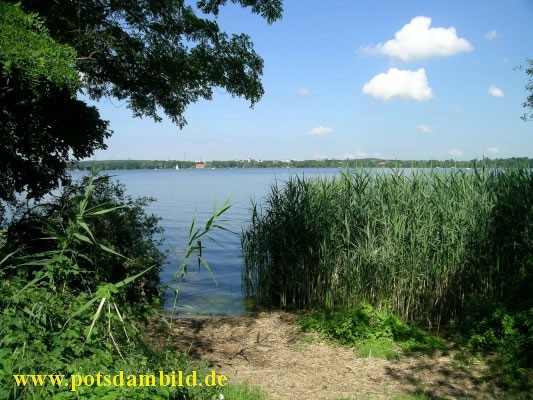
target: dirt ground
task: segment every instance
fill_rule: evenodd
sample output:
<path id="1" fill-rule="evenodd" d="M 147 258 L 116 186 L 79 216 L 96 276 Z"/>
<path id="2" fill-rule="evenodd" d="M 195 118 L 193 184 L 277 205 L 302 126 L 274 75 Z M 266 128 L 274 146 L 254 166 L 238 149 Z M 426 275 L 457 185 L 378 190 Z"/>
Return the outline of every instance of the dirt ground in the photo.
<path id="1" fill-rule="evenodd" d="M 274 311 L 251 316 L 231 317 L 188 318 L 174 320 L 171 333 L 161 322 L 151 331 L 157 331 L 165 343 L 169 338 L 172 346 L 187 353 L 194 359 L 204 359 L 220 374 L 226 374 L 229 382 L 247 383 L 252 386 L 260 386 L 272 400 L 392 399 L 399 394 L 424 393 L 428 398 L 441 399 L 483 399 L 506 398 L 496 394 L 493 387 L 481 377 L 484 366 L 478 362 L 465 368 L 452 362 L 453 352 L 447 355 L 442 354 L 405 356 L 397 360 L 388 360 L 372 358 L 358 358 L 352 348 L 332 345 L 321 340 L 315 335 L 302 332 L 295 323 L 296 315 Z"/>

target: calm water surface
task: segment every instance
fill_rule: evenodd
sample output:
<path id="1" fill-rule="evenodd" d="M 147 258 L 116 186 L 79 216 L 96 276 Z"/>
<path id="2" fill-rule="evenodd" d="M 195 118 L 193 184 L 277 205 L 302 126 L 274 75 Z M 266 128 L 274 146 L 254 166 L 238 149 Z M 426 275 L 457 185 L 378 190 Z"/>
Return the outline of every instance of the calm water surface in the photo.
<path id="1" fill-rule="evenodd" d="M 164 285 L 171 282 L 184 254 L 191 222 L 194 216 L 199 227 L 211 217 L 214 203 L 220 206 L 226 199 L 231 198 L 231 207 L 223 217 L 223 226 L 230 230 L 239 234 L 248 226 L 251 215 L 251 198 L 261 202 L 269 192 L 270 185 L 277 181 L 286 181 L 290 175 L 327 176 L 338 174 L 338 169 L 208 169 L 204 170 L 142 170 L 106 171 L 127 187 L 127 192 L 134 197 L 149 196 L 157 199 L 148 207 L 147 211 L 161 217 L 160 225 L 165 229 L 163 249 L 169 252 L 168 263 L 162 267 L 161 280 Z M 240 236 L 222 231 L 215 231 L 212 236 L 217 243 L 210 241 L 203 241 L 204 248 L 203 255 L 209 264 L 216 280 L 203 268 L 199 269 L 195 260 L 191 260 L 186 279 L 179 287 L 179 306 L 180 312 L 208 314 L 242 314 L 245 310 L 242 293 L 241 278 L 242 258 L 240 248 Z M 173 286 L 165 292 L 165 308 L 171 308 L 174 300 Z M 73 173 L 74 178 L 82 173 Z"/>

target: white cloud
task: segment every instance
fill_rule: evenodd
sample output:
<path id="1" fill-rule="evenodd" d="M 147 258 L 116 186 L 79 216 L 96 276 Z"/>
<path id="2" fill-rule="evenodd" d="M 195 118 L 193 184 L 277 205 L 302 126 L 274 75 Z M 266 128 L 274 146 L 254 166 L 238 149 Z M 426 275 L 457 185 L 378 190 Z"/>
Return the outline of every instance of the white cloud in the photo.
<path id="1" fill-rule="evenodd" d="M 495 97 L 500 98 L 504 97 L 504 95 L 503 91 L 499 88 L 495 86 L 491 86 L 488 91 L 488 93 Z"/>
<path id="2" fill-rule="evenodd" d="M 456 157 L 460 157 L 464 154 L 463 153 L 460 149 L 455 148 L 453 149 L 452 149 L 448 152 L 450 156 Z"/>
<path id="3" fill-rule="evenodd" d="M 318 126 L 314 128 L 307 132 L 308 135 L 317 136 L 323 136 L 328 135 L 333 133 L 333 131 L 331 128 L 322 126 Z"/>
<path id="4" fill-rule="evenodd" d="M 458 38 L 455 27 L 443 28 L 431 28 L 431 18 L 422 16 L 417 16 L 395 33 L 395 38 L 387 41 L 384 45 L 381 43 L 373 47 L 367 47 L 364 51 L 372 53 L 384 54 L 396 59 L 407 62 L 434 57 L 440 57 L 451 56 L 459 53 L 472 51 L 473 47 L 466 39 Z"/>
<path id="5" fill-rule="evenodd" d="M 424 134 L 428 134 L 433 133 L 434 129 L 433 128 L 429 126 L 424 124 L 420 124 L 418 127 L 419 131 Z"/>
<path id="6" fill-rule="evenodd" d="M 358 150 L 356 153 L 356 158 L 365 158 L 367 155 L 367 153 L 363 151 Z"/>
<path id="7" fill-rule="evenodd" d="M 344 154 L 342 157 L 342 159 L 349 160 L 353 159 L 356 157 L 352 154 Z"/>
<path id="8" fill-rule="evenodd" d="M 490 147 L 486 149 L 487 152 L 493 154 L 498 154 L 500 151 L 498 147 Z"/>
<path id="9" fill-rule="evenodd" d="M 390 68 L 387 73 L 378 74 L 363 86 L 363 92 L 368 95 L 385 100 L 388 100 L 394 97 L 401 97 L 421 101 L 425 101 L 433 98 L 432 90 L 429 86 L 425 72 L 425 69 L 421 68 L 416 71 L 404 70 L 400 70 L 396 68 Z"/>
<path id="10" fill-rule="evenodd" d="M 382 157 L 382 154 L 378 152 L 372 152 L 371 155 L 375 157 Z"/>
<path id="11" fill-rule="evenodd" d="M 498 35 L 497 31 L 493 29 L 494 30 L 492 30 L 488 32 L 484 35 L 484 38 L 489 41 L 495 40 L 498 36 Z"/>
<path id="12" fill-rule="evenodd" d="M 298 89 L 298 93 L 303 96 L 309 96 L 311 93 L 310 89 L 308 88 L 303 87 Z"/>

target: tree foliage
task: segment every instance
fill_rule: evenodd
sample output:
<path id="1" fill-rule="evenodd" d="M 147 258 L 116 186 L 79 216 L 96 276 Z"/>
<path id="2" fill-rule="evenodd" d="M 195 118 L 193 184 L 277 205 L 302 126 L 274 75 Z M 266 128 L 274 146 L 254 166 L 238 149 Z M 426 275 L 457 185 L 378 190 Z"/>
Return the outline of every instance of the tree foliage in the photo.
<path id="1" fill-rule="evenodd" d="M 67 161 L 71 155 L 77 159 L 91 156 L 96 148 L 105 148 L 103 140 L 111 134 L 106 121 L 101 120 L 96 108 L 88 106 L 82 101 L 75 99 L 68 90 L 55 86 L 52 82 L 44 81 L 32 88 L 28 81 L 19 78 L 15 73 L 5 80 L 4 92 L 0 97 L 0 112 L 1 116 L 0 135 L 0 198 L 10 200 L 14 199 L 14 193 L 26 190 L 29 197 L 40 197 L 56 186 L 59 178 L 64 177 Z"/>
<path id="2" fill-rule="evenodd" d="M 70 156 L 79 159 L 92 155 L 95 149 L 105 148 L 104 139 L 110 135 L 107 122 L 102 120 L 97 110 L 76 98 L 76 94 L 81 85 L 78 73 L 75 68 L 75 52 L 73 48 L 57 43 L 50 35 L 42 20 L 34 14 L 26 14 L 17 6 L 0 2 L 0 98 L 0 199 L 12 201 L 16 193 L 26 191 L 28 196 L 39 198 L 57 185 L 58 179 L 65 176 L 66 162 Z"/>
<path id="3" fill-rule="evenodd" d="M 21 5 L 25 10 L 35 12 L 44 17 L 51 33 L 58 42 L 72 46 L 78 53 L 77 64 L 79 71 L 83 73 L 88 94 L 95 99 L 110 96 L 126 101 L 135 116 L 148 116 L 160 121 L 160 109 L 174 122 L 181 127 L 186 123 L 183 114 L 187 105 L 201 98 L 211 100 L 213 87 L 224 88 L 230 95 L 244 97 L 253 105 L 258 101 L 264 92 L 260 79 L 263 67 L 263 60 L 254 50 L 250 38 L 244 34 L 228 35 L 220 30 L 216 17 L 226 0 L 199 0 L 195 8 L 181 0 L 124 0 L 120 1 L 104 0 L 69 1 L 23 0 Z M 236 3 L 262 16 L 270 23 L 281 17 L 282 0 L 231 0 Z"/>
<path id="4" fill-rule="evenodd" d="M 65 86 L 76 91 L 80 86 L 79 77 L 74 68 L 76 53 L 71 47 L 56 43 L 50 36 L 42 20 L 35 14 L 24 13 L 18 5 L 11 5 L 0 2 L 0 44 L 0 60 L 2 64 L 2 75 L 9 78 L 14 71 L 18 71 L 19 79 L 27 81 L 35 87 L 43 78 L 59 86 Z"/>
<path id="5" fill-rule="evenodd" d="M 529 109 L 522 117 L 526 122 L 529 119 L 533 119 L 533 59 L 528 59 L 527 62 L 529 66 L 525 68 L 526 73 L 530 78 L 526 86 L 526 90 L 529 94 L 526 100 L 523 104 L 523 106 L 526 110 Z"/>
<path id="6" fill-rule="evenodd" d="M 244 97 L 254 106 L 264 92 L 260 79 L 264 62 L 255 51 L 249 37 L 244 34 L 228 35 L 220 30 L 216 17 L 227 0 L 200 0 L 194 6 L 186 4 L 184 0 L 24 0 L 19 3 L 12 0 L 0 0 L 0 200 L 12 201 L 17 193 L 25 191 L 29 197 L 39 198 L 57 185 L 58 179 L 65 178 L 66 163 L 70 159 L 89 158 L 95 150 L 105 148 L 104 140 L 112 134 L 108 122 L 101 119 L 97 109 L 75 98 L 81 89 L 94 101 L 109 96 L 126 101 L 134 116 L 148 116 L 159 122 L 163 113 L 181 128 L 186 124 L 184 113 L 187 106 L 201 98 L 211 100 L 214 87 L 222 88 L 233 96 Z M 230 0 L 235 4 L 248 8 L 271 23 L 280 18 L 282 10 L 282 0 Z"/>

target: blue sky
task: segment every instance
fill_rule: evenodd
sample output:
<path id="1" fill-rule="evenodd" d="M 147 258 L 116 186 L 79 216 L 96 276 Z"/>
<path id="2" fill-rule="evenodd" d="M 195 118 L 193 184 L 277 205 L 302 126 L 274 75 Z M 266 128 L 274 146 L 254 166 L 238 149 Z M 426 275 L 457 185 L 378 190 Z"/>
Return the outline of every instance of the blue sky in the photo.
<path id="1" fill-rule="evenodd" d="M 533 123 L 521 120 L 526 93 L 527 75 L 514 69 L 533 56 L 533 0 L 408 1 L 300 0 L 284 0 L 284 18 L 270 26 L 261 18 L 233 5 L 222 8 L 219 23 L 228 33 L 248 33 L 266 64 L 262 80 L 266 94 L 252 110 L 247 102 L 215 89 L 214 100 L 195 103 L 186 112 L 187 126 L 181 130 L 168 121 L 156 123 L 148 119 L 133 118 L 126 105 L 115 100 L 97 103 L 103 118 L 110 120 L 115 134 L 108 141 L 108 150 L 97 152 L 96 159 L 185 159 L 189 160 L 358 158 L 373 157 L 389 159 L 446 159 L 467 160 L 487 156 L 493 158 L 533 156 Z"/>

